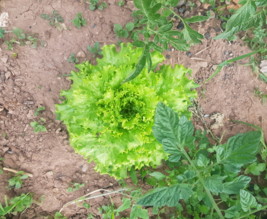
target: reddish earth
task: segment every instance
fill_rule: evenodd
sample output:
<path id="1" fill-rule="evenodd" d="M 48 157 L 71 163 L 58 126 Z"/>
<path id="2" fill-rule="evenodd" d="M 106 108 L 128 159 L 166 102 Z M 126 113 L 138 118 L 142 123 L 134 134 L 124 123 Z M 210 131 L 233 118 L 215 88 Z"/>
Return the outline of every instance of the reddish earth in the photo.
<path id="1" fill-rule="evenodd" d="M 55 104 L 60 102 L 60 90 L 69 88 L 70 83 L 65 75 L 76 68 L 66 60 L 71 53 L 79 54 L 79 61 L 93 60 L 93 56 L 86 51 L 86 47 L 97 42 L 104 44 L 116 43 L 117 39 L 113 32 L 113 24 L 117 23 L 124 24 L 131 20 L 132 1 L 127 1 L 126 6 L 122 7 L 117 6 L 115 0 L 108 0 L 108 8 L 103 11 L 90 11 L 87 4 L 77 1 L 47 0 L 22 0 L 18 2 L 13 0 L 1 0 L 0 5 L 0 13 L 5 12 L 9 13 L 8 28 L 19 27 L 28 33 L 37 34 L 40 44 L 36 49 L 26 46 L 15 46 L 14 51 L 8 51 L 4 43 L 0 40 L 0 157 L 4 158 L 1 166 L 30 173 L 34 176 L 26 180 L 22 188 L 10 192 L 7 188 L 7 180 L 14 174 L 6 172 L 0 176 L 0 202 L 5 195 L 13 195 L 30 192 L 34 194 L 35 204 L 23 213 L 19 218 L 45 218 L 60 210 L 64 204 L 89 192 L 99 189 L 108 189 L 112 191 L 120 188 L 118 183 L 110 177 L 96 173 L 93 168 L 93 164 L 89 164 L 73 151 L 69 144 L 66 129 L 59 121 L 55 120 Z M 220 31 L 218 21 L 212 19 L 195 27 L 200 33 L 205 34 L 206 38 L 202 43 L 191 48 L 190 53 L 171 51 L 166 53 L 168 63 L 178 63 L 192 69 L 192 76 L 196 82 L 200 84 L 198 104 L 202 122 L 198 123 L 199 128 L 204 128 L 203 121 L 219 137 L 224 139 L 237 133 L 249 130 L 247 126 L 234 123 L 233 120 L 239 120 L 260 126 L 267 134 L 267 115 L 266 104 L 254 94 L 255 89 L 259 89 L 263 93 L 267 94 L 267 85 L 259 81 L 249 66 L 244 65 L 249 61 L 246 59 L 225 67 L 215 78 L 205 84 L 204 81 L 213 73 L 216 66 L 223 61 L 249 52 L 248 48 L 239 41 L 231 43 L 222 40 L 218 41 L 210 39 Z M 64 208 L 63 213 L 69 218 L 86 218 L 87 211 L 98 217 L 98 207 L 110 202 L 110 197 L 101 197 L 90 201 L 91 208 L 88 210 L 78 205 L 72 205 Z M 40 18 L 40 14 L 51 12 L 56 9 L 64 18 L 66 30 L 59 30 L 49 25 L 47 21 Z M 48 131 L 44 133 L 34 133 L 29 122 L 36 121 L 41 117 L 45 118 L 45 125 Z M 87 21 L 86 27 L 78 29 L 73 26 L 71 21 L 78 12 L 82 13 Z M 66 192 L 73 183 L 85 183 L 84 187 L 75 192 Z M 44 106 L 46 110 L 37 117 L 33 114 L 39 106 Z M 114 195 L 113 201 L 117 203 L 120 199 L 120 195 Z M 14 57 L 13 53 L 17 53 L 17 57 Z"/>

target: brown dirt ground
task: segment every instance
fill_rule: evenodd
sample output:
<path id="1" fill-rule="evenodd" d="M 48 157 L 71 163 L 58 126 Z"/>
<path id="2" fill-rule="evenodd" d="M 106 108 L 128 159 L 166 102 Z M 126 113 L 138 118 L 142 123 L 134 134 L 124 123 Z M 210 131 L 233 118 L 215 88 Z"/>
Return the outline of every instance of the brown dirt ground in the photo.
<path id="1" fill-rule="evenodd" d="M 113 0 L 108 1 L 109 7 L 103 11 L 89 11 L 86 4 L 79 1 L 61 0 L 22 0 L 18 1 L 10 0 L 1 0 L 0 5 L 0 12 L 9 12 L 9 28 L 18 27 L 28 32 L 37 34 L 43 45 L 34 50 L 29 46 L 17 47 L 12 51 L 7 51 L 6 46 L 0 41 L 0 157 L 4 157 L 3 166 L 17 170 L 21 170 L 33 174 L 32 178 L 27 179 L 22 188 L 14 191 L 7 191 L 7 180 L 12 174 L 6 172 L 0 176 L 0 202 L 5 195 L 12 195 L 29 192 L 33 193 L 36 203 L 19 217 L 22 218 L 45 218 L 61 208 L 65 203 L 94 190 L 104 188 L 114 190 L 119 188 L 118 183 L 109 177 L 96 173 L 93 168 L 93 164 L 89 164 L 73 151 L 68 142 L 68 138 L 65 128 L 60 122 L 55 120 L 55 104 L 60 102 L 59 97 L 60 90 L 69 88 L 70 83 L 65 76 L 75 67 L 66 61 L 70 53 L 77 53 L 81 51 L 85 54 L 79 61 L 94 59 L 86 50 L 86 47 L 98 41 L 103 44 L 116 43 L 117 39 L 112 30 L 114 23 L 124 24 L 131 20 L 130 14 L 133 2 L 128 1 L 126 7 L 118 7 Z M 226 138 L 237 133 L 249 130 L 246 126 L 233 123 L 232 120 L 239 120 L 260 126 L 267 134 L 267 115 L 266 104 L 253 94 L 255 87 L 267 94 L 267 85 L 260 82 L 250 68 L 244 65 L 249 60 L 243 60 L 224 68 L 219 75 L 206 84 L 202 82 L 213 73 L 215 66 L 227 59 L 247 53 L 249 49 L 240 42 L 229 43 L 221 40 L 216 42 L 210 38 L 216 35 L 220 24 L 213 19 L 196 27 L 199 31 L 207 36 L 203 43 L 195 46 L 190 50 L 191 54 L 182 52 L 170 51 L 166 53 L 168 58 L 166 62 L 173 64 L 178 63 L 192 69 L 194 79 L 200 84 L 198 104 L 201 109 L 207 124 L 218 137 Z M 49 25 L 47 21 L 41 19 L 39 15 L 43 13 L 50 13 L 55 9 L 64 17 L 67 30 L 61 31 Z M 39 106 L 45 106 L 46 110 L 39 116 L 45 118 L 48 131 L 44 133 L 34 133 L 29 123 L 37 119 L 34 113 Z M 63 212 L 68 218 L 86 218 L 87 210 L 81 206 L 73 205 L 66 208 Z M 86 27 L 77 30 L 70 22 L 78 12 L 82 12 L 88 23 Z M 109 202 L 109 197 L 102 197 L 89 202 L 92 207 L 89 211 L 97 217 L 97 207 Z M 73 193 L 65 191 L 73 182 L 85 183 L 85 187 Z M 18 53 L 18 58 L 12 58 L 12 52 Z M 216 124 L 216 116 L 221 118 Z M 203 128 L 200 122 L 199 128 Z"/>

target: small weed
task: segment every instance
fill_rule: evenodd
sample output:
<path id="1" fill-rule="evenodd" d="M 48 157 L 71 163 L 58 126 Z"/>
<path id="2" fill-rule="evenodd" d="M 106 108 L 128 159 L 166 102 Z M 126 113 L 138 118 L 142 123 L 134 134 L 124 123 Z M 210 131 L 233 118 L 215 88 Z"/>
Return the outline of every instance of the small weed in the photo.
<path id="1" fill-rule="evenodd" d="M 60 212 L 56 212 L 54 216 L 54 219 L 67 219 L 67 217 L 63 216 Z"/>
<path id="2" fill-rule="evenodd" d="M 131 30 L 132 32 L 135 26 L 134 27 L 134 23 L 130 22 L 126 24 L 124 28 L 119 24 L 114 24 L 114 28 L 113 29 L 115 33 L 118 38 L 128 38 L 130 34 Z"/>
<path id="3" fill-rule="evenodd" d="M 121 7 L 125 5 L 125 0 L 119 0 L 117 4 L 119 4 L 117 5 Z"/>
<path id="4" fill-rule="evenodd" d="M 8 50 L 13 50 L 15 44 L 23 46 L 26 45 L 30 45 L 34 48 L 37 48 L 38 44 L 38 38 L 35 37 L 31 35 L 25 33 L 22 29 L 18 28 L 14 28 L 12 31 L 8 31 L 15 35 L 15 37 L 13 37 L 9 40 L 5 41 L 5 43 L 7 46 Z"/>
<path id="5" fill-rule="evenodd" d="M 81 13 L 78 13 L 78 15 L 77 13 L 75 17 L 72 21 L 73 25 L 77 28 L 79 29 L 87 24 L 86 20 L 84 19 Z"/>
<path id="6" fill-rule="evenodd" d="M 44 108 L 46 107 L 42 106 L 40 107 L 39 107 L 35 110 L 34 115 L 34 116 L 38 116 L 40 112 L 44 111 L 46 109 Z"/>
<path id="7" fill-rule="evenodd" d="M 105 10 L 103 9 L 107 8 L 107 3 L 105 2 L 101 2 L 98 0 L 89 0 L 89 8 L 91 11 L 98 10 L 96 9 L 101 10 Z"/>
<path id="8" fill-rule="evenodd" d="M 79 61 L 75 54 L 73 53 L 71 53 L 67 60 L 69 63 L 74 63 L 75 64 L 79 63 Z"/>
<path id="9" fill-rule="evenodd" d="M 47 131 L 46 127 L 42 125 L 38 122 L 36 121 L 34 121 L 30 123 L 31 127 L 35 130 L 33 131 L 37 133 L 40 132 L 46 132 Z"/>
<path id="10" fill-rule="evenodd" d="M 101 214 L 101 218 L 104 219 L 110 219 L 115 218 L 115 207 L 112 203 L 111 205 L 102 206 L 99 208 L 98 209 L 99 213 Z"/>
<path id="11" fill-rule="evenodd" d="M 95 56 L 101 56 L 102 54 L 102 52 L 99 42 L 96 42 L 92 47 L 90 46 L 87 47 L 87 50 Z"/>
<path id="12" fill-rule="evenodd" d="M 54 10 L 53 10 L 52 14 L 42 14 L 39 16 L 45 20 L 49 21 L 49 23 L 50 25 L 55 27 L 55 25 L 56 27 L 58 23 L 62 23 L 64 22 L 64 18 L 60 15 L 58 11 Z"/>
<path id="13" fill-rule="evenodd" d="M 76 191 L 85 186 L 85 184 L 81 183 L 73 183 L 73 185 L 72 186 L 67 188 L 67 192 L 72 192 Z"/>
<path id="14" fill-rule="evenodd" d="M 3 39 L 5 35 L 5 30 L 4 29 L 0 27 L 0 39 Z"/>
<path id="15" fill-rule="evenodd" d="M 254 93 L 256 97 L 260 98 L 263 103 L 265 103 L 267 99 L 267 94 L 265 94 L 257 88 L 254 88 Z"/>
<path id="16" fill-rule="evenodd" d="M 22 187 L 23 181 L 23 180 L 28 178 L 29 176 L 22 171 L 20 171 L 16 173 L 14 177 L 10 178 L 8 181 L 9 186 L 13 188 L 14 187 L 16 189 L 18 189 Z"/>
<path id="17" fill-rule="evenodd" d="M 5 219 L 6 217 L 4 217 L 10 214 L 15 215 L 20 212 L 22 212 L 26 209 L 30 207 L 32 203 L 32 199 L 31 195 L 27 194 L 22 194 L 19 196 L 17 196 L 9 200 L 5 196 L 5 202 L 4 207 L 1 203 L 0 206 L 0 217 L 1 219 Z M 11 218 L 12 217 L 7 217 L 9 218 Z"/>

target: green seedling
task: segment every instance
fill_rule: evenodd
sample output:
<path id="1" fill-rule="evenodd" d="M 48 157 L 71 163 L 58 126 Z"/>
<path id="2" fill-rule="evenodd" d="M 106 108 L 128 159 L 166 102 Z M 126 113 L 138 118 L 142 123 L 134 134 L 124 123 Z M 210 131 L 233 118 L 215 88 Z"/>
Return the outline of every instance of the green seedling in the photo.
<path id="1" fill-rule="evenodd" d="M 126 24 L 124 29 L 120 24 L 114 24 L 114 28 L 113 29 L 115 33 L 118 38 L 128 38 L 128 37 L 130 33 L 134 28 L 134 23 L 130 22 Z"/>
<path id="2" fill-rule="evenodd" d="M 67 188 L 67 192 L 72 192 L 76 191 L 85 186 L 85 184 L 81 183 L 73 183 L 71 187 Z"/>
<path id="3" fill-rule="evenodd" d="M 102 206 L 99 208 L 98 209 L 99 213 L 101 214 L 101 218 L 104 219 L 115 219 L 115 207 L 112 203 L 111 205 L 106 205 Z"/>
<path id="4" fill-rule="evenodd" d="M 75 54 L 73 53 L 71 53 L 67 60 L 69 63 L 74 63 L 75 64 L 79 63 L 79 61 Z"/>
<path id="5" fill-rule="evenodd" d="M 39 107 L 35 110 L 34 115 L 34 116 L 38 116 L 41 112 L 45 110 L 45 108 L 46 107 L 43 106 Z"/>
<path id="6" fill-rule="evenodd" d="M 261 102 L 266 102 L 267 96 L 267 94 L 266 94 L 258 89 L 259 88 L 255 88 L 254 91 L 255 96 L 261 99 L 263 101 Z"/>
<path id="7" fill-rule="evenodd" d="M 27 179 L 29 176 L 22 171 L 20 171 L 16 173 L 14 177 L 10 178 L 8 181 L 9 186 L 12 188 L 18 189 L 22 187 L 23 183 L 23 180 Z"/>
<path id="8" fill-rule="evenodd" d="M 67 219 L 67 217 L 66 217 L 59 212 L 56 212 L 54 216 L 54 219 Z"/>
<path id="9" fill-rule="evenodd" d="M 64 18 L 60 15 L 58 11 L 54 10 L 53 10 L 52 14 L 42 14 L 39 16 L 45 20 L 49 21 L 49 24 L 54 27 L 58 27 L 61 23 L 64 23 Z"/>
<path id="10" fill-rule="evenodd" d="M 0 27 L 0 39 L 3 39 L 5 35 L 5 30 L 4 29 Z"/>
<path id="11" fill-rule="evenodd" d="M 79 29 L 87 24 L 86 20 L 84 19 L 81 13 L 78 13 L 78 15 L 77 13 L 75 17 L 72 21 L 73 25 L 77 28 Z"/>
<path id="12" fill-rule="evenodd" d="M 87 50 L 95 56 L 101 56 L 102 54 L 102 52 L 99 42 L 96 42 L 92 47 L 90 46 L 87 47 Z"/>
<path id="13" fill-rule="evenodd" d="M 38 133 L 39 132 L 46 132 L 47 131 L 46 127 L 42 125 L 38 122 L 36 121 L 34 121 L 30 123 L 31 127 L 33 128 L 34 132 Z"/>
<path id="14" fill-rule="evenodd" d="M 38 38 L 35 37 L 31 35 L 26 34 L 22 29 L 18 28 L 14 28 L 12 31 L 8 31 L 14 34 L 14 37 L 7 41 L 5 41 L 5 43 L 7 46 L 8 50 L 13 50 L 14 46 L 15 44 L 23 46 L 26 45 L 30 45 L 34 48 L 37 48 L 38 44 Z"/>
<path id="15" fill-rule="evenodd" d="M 96 9 L 101 10 L 105 10 L 103 9 L 107 8 L 107 3 L 103 1 L 104 2 L 102 2 L 98 0 L 90 0 L 89 3 L 89 8 L 91 11 L 98 10 Z"/>
<path id="16" fill-rule="evenodd" d="M 117 4 L 119 5 L 117 6 L 123 7 L 125 4 L 125 0 L 119 0 Z"/>
<path id="17" fill-rule="evenodd" d="M 1 219 L 10 218 L 14 218 L 10 215 L 16 215 L 21 212 L 30 207 L 32 203 L 32 198 L 30 194 L 22 194 L 19 196 L 17 196 L 9 200 L 8 200 L 6 196 L 5 197 L 5 203 L 4 205 L 0 204 L 0 217 Z M 6 216 L 10 216 L 11 217 L 4 217 Z"/>

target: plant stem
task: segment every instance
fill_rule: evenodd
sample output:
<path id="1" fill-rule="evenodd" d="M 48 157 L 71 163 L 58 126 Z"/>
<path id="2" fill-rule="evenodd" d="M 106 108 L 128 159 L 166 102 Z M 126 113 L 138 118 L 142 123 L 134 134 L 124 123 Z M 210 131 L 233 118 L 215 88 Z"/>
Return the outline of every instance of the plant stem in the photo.
<path id="1" fill-rule="evenodd" d="M 218 206 L 209 190 L 205 187 L 205 183 L 202 177 L 201 176 L 201 175 L 193 162 L 187 153 L 183 148 L 179 148 L 187 159 L 193 168 L 196 172 L 201 183 L 205 190 L 205 191 L 209 198 L 211 202 L 213 207 L 217 213 L 220 218 L 223 219 L 224 219 L 224 217 L 221 211 Z"/>
<path id="2" fill-rule="evenodd" d="M 248 216 L 257 212 L 260 211 L 267 209 L 267 205 L 266 205 L 262 207 L 263 208 L 257 209 L 246 214 L 236 219 L 238 219 L 247 218 Z"/>

